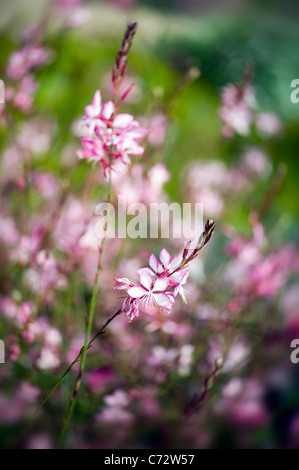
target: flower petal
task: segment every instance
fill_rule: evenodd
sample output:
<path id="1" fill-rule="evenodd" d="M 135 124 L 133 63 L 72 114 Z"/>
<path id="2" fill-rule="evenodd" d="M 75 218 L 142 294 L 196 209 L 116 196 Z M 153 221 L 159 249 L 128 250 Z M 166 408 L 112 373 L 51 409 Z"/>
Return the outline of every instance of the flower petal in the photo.
<path id="1" fill-rule="evenodd" d="M 127 292 L 130 297 L 139 299 L 139 298 L 143 297 L 143 296 L 148 294 L 148 291 L 142 287 L 140 286 L 135 286 L 131 288 L 130 287 Z"/>
<path id="2" fill-rule="evenodd" d="M 159 266 L 162 267 L 160 263 L 158 261 L 155 255 L 153 254 L 152 254 L 149 259 L 149 264 L 151 268 L 152 268 L 155 273 L 157 273 L 159 269 Z"/>
<path id="3" fill-rule="evenodd" d="M 153 283 L 153 278 L 152 271 L 148 268 L 141 268 L 143 269 L 139 269 L 137 272 L 140 278 L 140 284 L 146 289 L 150 291 Z"/>
<path id="4" fill-rule="evenodd" d="M 113 122 L 114 127 L 123 128 L 124 128 L 130 124 L 133 120 L 133 116 L 129 114 L 124 113 L 116 116 Z"/>
<path id="5" fill-rule="evenodd" d="M 171 308 L 174 303 L 174 299 L 171 297 L 165 294 L 153 294 L 154 299 L 157 304 L 161 307 L 167 309 L 167 310 Z"/>
<path id="6" fill-rule="evenodd" d="M 165 248 L 161 250 L 160 255 L 160 260 L 165 267 L 168 268 L 171 261 L 171 256 L 168 251 Z"/>
<path id="7" fill-rule="evenodd" d="M 112 101 L 109 101 L 105 103 L 102 108 L 102 116 L 106 119 L 110 119 L 112 114 L 113 114 L 115 107 Z"/>
<path id="8" fill-rule="evenodd" d="M 182 261 L 182 255 L 178 255 L 173 258 L 172 259 L 170 263 L 169 268 L 170 270 L 174 270 L 178 268 L 180 265 Z"/>
<path id="9" fill-rule="evenodd" d="M 167 288 L 169 284 L 169 279 L 166 277 L 160 277 L 155 281 L 153 289 L 154 292 L 159 291 L 165 291 Z"/>
<path id="10" fill-rule="evenodd" d="M 99 115 L 101 110 L 101 95 L 99 90 L 98 89 L 95 93 L 92 103 L 92 104 L 85 107 L 85 115 L 90 118 L 91 118 L 95 117 Z"/>

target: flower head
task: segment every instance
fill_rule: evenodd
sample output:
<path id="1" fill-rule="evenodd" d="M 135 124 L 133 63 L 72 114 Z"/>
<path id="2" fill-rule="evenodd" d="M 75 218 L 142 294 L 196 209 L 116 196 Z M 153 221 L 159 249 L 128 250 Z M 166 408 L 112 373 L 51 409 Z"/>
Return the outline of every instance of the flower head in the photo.
<path id="1" fill-rule="evenodd" d="M 144 151 L 143 147 L 139 145 L 139 140 L 146 135 L 147 131 L 145 128 L 141 127 L 139 123 L 135 121 L 132 115 L 124 113 L 116 115 L 117 110 L 113 102 L 109 101 L 102 105 L 100 90 L 95 93 L 92 103 L 85 108 L 85 112 L 84 123 L 87 129 L 87 136 L 81 138 L 83 149 L 77 152 L 79 158 L 84 158 L 90 160 L 99 161 L 102 163 L 104 174 L 106 174 L 107 169 L 114 170 L 113 164 L 120 159 L 122 163 L 126 165 L 130 163 L 130 156 L 135 155 L 141 155 Z"/>

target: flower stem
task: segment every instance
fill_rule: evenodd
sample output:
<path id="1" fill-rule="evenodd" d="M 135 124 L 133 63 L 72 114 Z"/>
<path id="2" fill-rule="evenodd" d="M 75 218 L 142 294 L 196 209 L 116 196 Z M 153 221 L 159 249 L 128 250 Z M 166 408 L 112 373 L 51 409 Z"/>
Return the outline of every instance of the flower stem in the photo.
<path id="1" fill-rule="evenodd" d="M 81 384 L 86 360 L 86 356 L 88 348 L 89 340 L 92 328 L 96 305 L 97 298 L 99 287 L 99 279 L 102 267 L 102 263 L 103 255 L 106 243 L 107 236 L 107 232 L 109 216 L 109 211 L 112 193 L 111 171 L 109 176 L 108 201 L 108 209 L 105 220 L 104 235 L 101 246 L 99 250 L 99 254 L 96 272 L 95 277 L 92 297 L 90 307 L 89 314 L 86 320 L 86 330 L 85 341 L 82 352 L 80 360 L 79 372 L 76 381 L 72 399 L 69 406 L 68 412 L 62 431 L 59 442 L 61 443 L 64 437 L 66 431 L 68 427 L 73 414 Z"/>
<path id="2" fill-rule="evenodd" d="M 89 349 L 96 338 L 102 334 L 103 334 L 105 329 L 112 320 L 121 313 L 121 309 L 119 309 L 113 316 L 109 318 L 106 322 L 96 334 L 88 343 L 85 347 L 81 348 L 80 352 L 74 360 L 68 367 L 56 383 L 55 385 L 47 395 L 42 402 L 39 408 L 40 409 L 48 400 L 54 392 L 58 387 L 64 378 L 70 371 L 72 368 L 78 361 L 81 357 L 83 353 Z"/>

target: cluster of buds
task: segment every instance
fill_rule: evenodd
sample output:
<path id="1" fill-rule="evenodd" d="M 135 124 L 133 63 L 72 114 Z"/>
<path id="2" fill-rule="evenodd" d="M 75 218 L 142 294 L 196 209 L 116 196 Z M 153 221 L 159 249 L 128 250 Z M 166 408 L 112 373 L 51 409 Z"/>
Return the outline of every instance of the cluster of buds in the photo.
<path id="1" fill-rule="evenodd" d="M 123 81 L 125 74 L 127 66 L 128 60 L 128 56 L 137 27 L 137 22 L 133 22 L 128 24 L 127 29 L 124 36 L 120 50 L 118 54 L 113 68 L 112 75 L 113 97 L 115 102 L 117 96 L 117 92 Z M 130 90 L 131 90 L 132 86 L 125 92 L 125 96 L 122 97 L 122 99 L 126 99 L 125 98 Z"/>
<path id="2" fill-rule="evenodd" d="M 186 303 L 186 291 L 184 287 L 189 276 L 188 263 L 194 259 L 202 248 L 207 244 L 211 237 L 216 223 L 212 220 L 208 220 L 204 230 L 195 248 L 191 250 L 189 248 L 190 242 L 187 243 L 182 255 L 177 255 L 173 259 L 166 249 L 162 249 L 159 255 L 159 262 L 153 253 L 149 259 L 149 266 L 138 270 L 137 273 L 139 276 L 140 284 L 135 284 L 126 278 L 115 278 L 117 285 L 114 289 L 127 291 L 127 295 L 122 303 L 121 311 L 132 320 L 139 315 L 138 301 L 146 308 L 152 307 L 164 310 L 170 312 L 175 302 L 175 298 L 180 295 L 184 303 Z"/>
<path id="3" fill-rule="evenodd" d="M 117 92 L 123 80 L 127 64 L 127 58 L 136 29 L 136 23 L 131 23 L 128 26 L 119 52 L 114 66 L 112 75 L 113 95 L 114 101 L 108 101 L 102 105 L 101 95 L 99 90 L 96 91 L 92 103 L 85 108 L 84 124 L 86 128 L 86 136 L 82 137 L 81 141 L 83 149 L 77 152 L 78 157 L 94 161 L 99 161 L 102 165 L 104 176 L 106 176 L 108 170 L 116 170 L 116 165 L 120 163 L 126 165 L 130 163 L 130 156 L 135 155 L 141 155 L 144 151 L 143 147 L 139 144 L 139 140 L 143 138 L 147 132 L 130 114 L 117 114 L 120 107 L 131 90 L 133 85 L 126 90 L 117 103 Z"/>

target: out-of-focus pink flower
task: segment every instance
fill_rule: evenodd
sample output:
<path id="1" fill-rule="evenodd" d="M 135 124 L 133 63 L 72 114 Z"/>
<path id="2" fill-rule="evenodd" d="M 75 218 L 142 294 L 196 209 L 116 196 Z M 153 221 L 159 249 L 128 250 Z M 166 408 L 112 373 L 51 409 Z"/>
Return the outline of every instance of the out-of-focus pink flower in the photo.
<path id="1" fill-rule="evenodd" d="M 32 404 L 36 403 L 38 398 L 40 394 L 40 390 L 38 387 L 34 386 L 27 382 L 23 382 L 17 392 L 17 397 L 21 400 L 29 404 Z"/>
<path id="2" fill-rule="evenodd" d="M 181 376 L 185 376 L 189 374 L 190 372 L 190 368 L 192 364 L 193 359 L 192 358 L 194 351 L 194 346 L 190 344 L 186 344 L 181 347 L 180 352 L 178 367 L 178 372 Z"/>
<path id="3" fill-rule="evenodd" d="M 19 236 L 14 220 L 10 217 L 6 217 L 4 214 L 0 214 L 1 221 L 0 240 L 8 246 L 13 247 L 18 244 Z"/>
<path id="4" fill-rule="evenodd" d="M 49 50 L 46 49 L 41 46 L 32 44 L 28 44 L 23 48 L 19 50 L 12 53 L 9 59 L 8 64 L 6 68 L 6 72 L 8 76 L 14 80 L 19 80 L 30 71 L 37 66 L 45 63 L 49 61 L 51 55 Z"/>
<path id="5" fill-rule="evenodd" d="M 67 284 L 67 279 L 60 273 L 60 269 L 56 259 L 52 253 L 46 250 L 42 250 L 36 255 L 35 262 L 32 267 L 30 267 L 26 273 L 25 277 L 28 285 L 32 291 L 41 296 L 45 295 L 49 290 L 53 288 L 60 289 L 64 289 Z"/>
<path id="6" fill-rule="evenodd" d="M 99 369 L 89 372 L 87 379 L 88 384 L 92 391 L 97 392 L 97 393 L 103 390 L 107 384 L 111 382 L 114 378 L 115 380 L 115 375 L 112 370 L 107 367 L 104 367 Z"/>
<path id="7" fill-rule="evenodd" d="M 95 417 L 101 422 L 108 422 L 112 423 L 115 422 L 125 424 L 130 424 L 133 419 L 133 415 L 128 411 L 124 408 L 130 404 L 130 400 L 129 396 L 125 391 L 121 389 L 117 389 L 114 393 L 110 395 L 106 395 L 104 398 L 104 402 L 107 406 Z"/>
<path id="8" fill-rule="evenodd" d="M 53 444 L 50 436 L 47 434 L 43 432 L 39 432 L 38 434 L 34 434 L 29 437 L 26 442 L 25 448 L 28 449 L 53 449 Z"/>
<path id="9" fill-rule="evenodd" d="M 134 165 L 130 170 L 128 175 L 125 171 L 121 172 L 119 168 L 115 166 L 116 172 L 113 173 L 112 182 L 113 187 L 117 189 L 118 194 L 125 195 L 126 204 L 128 205 L 137 201 L 147 205 L 158 200 L 161 201 L 166 198 L 163 192 L 163 185 L 170 179 L 170 175 L 164 164 L 159 163 L 155 165 L 145 174 L 143 166 L 139 164 Z"/>
<path id="10" fill-rule="evenodd" d="M 219 113 L 220 118 L 224 121 L 225 124 L 222 132 L 224 137 L 231 138 L 236 133 L 245 136 L 249 134 L 250 128 L 253 121 L 253 110 L 255 106 L 255 94 L 253 88 L 247 85 L 242 87 L 234 84 L 229 84 L 224 87 L 221 95 L 222 103 Z"/>
<path id="11" fill-rule="evenodd" d="M 60 360 L 58 353 L 56 352 L 52 349 L 48 347 L 42 347 L 40 357 L 37 359 L 36 364 L 39 369 L 45 370 L 50 369 L 54 369 L 59 366 L 61 361 Z"/>
<path id="12" fill-rule="evenodd" d="M 148 129 L 148 135 L 147 137 L 150 144 L 154 147 L 158 147 L 163 144 L 163 143 L 165 139 L 168 122 L 166 117 L 162 114 L 156 114 L 151 117 L 151 118 L 149 123 L 147 127 Z"/>
<path id="13" fill-rule="evenodd" d="M 45 153 L 50 149 L 52 137 L 54 131 L 53 124 L 49 121 L 40 119 L 32 118 L 24 123 L 20 131 L 16 137 L 19 145 L 26 151 L 31 152 L 37 154 L 41 154 Z"/>
<path id="14" fill-rule="evenodd" d="M 245 171 L 251 176 L 255 176 L 263 178 L 269 175 L 271 169 L 271 165 L 268 157 L 261 149 L 253 147 L 247 150 L 242 157 L 242 165 Z"/>
<path id="15" fill-rule="evenodd" d="M 44 232 L 42 228 L 37 226 L 28 237 L 26 234 L 21 236 L 18 243 L 15 248 L 12 252 L 11 257 L 12 260 L 17 262 L 23 266 L 29 263 L 33 258 L 35 254 L 39 251 L 41 244 L 42 239 L 44 235 Z"/>
<path id="16" fill-rule="evenodd" d="M 134 418 L 133 414 L 128 411 L 118 407 L 105 407 L 101 412 L 96 415 L 96 420 L 97 420 L 101 423 L 116 423 L 119 425 L 127 425 L 131 424 L 134 419 Z"/>
<path id="17" fill-rule="evenodd" d="M 13 93 L 12 100 L 11 100 L 15 108 L 19 109 L 25 113 L 31 112 L 33 105 L 33 95 L 37 88 L 37 85 L 32 75 L 28 74 L 28 75 L 24 76 L 18 85 L 17 90 Z"/>
<path id="18" fill-rule="evenodd" d="M 228 167 L 222 162 L 218 160 L 203 162 L 197 162 L 190 165 L 186 171 L 185 182 L 187 191 L 191 200 L 202 203 L 205 213 L 212 217 L 220 217 L 225 207 L 224 196 L 229 196 L 232 194 L 238 194 L 246 189 L 249 182 L 245 172 L 233 167 Z"/>
<path id="19" fill-rule="evenodd" d="M 249 280 L 251 288 L 253 289 L 258 296 L 265 297 L 273 297 L 284 284 L 286 282 L 288 275 L 294 270 L 293 265 L 296 258 L 296 253 L 294 247 L 290 246 L 285 246 L 277 253 L 271 254 L 266 257 L 259 263 L 252 267 Z"/>
<path id="20" fill-rule="evenodd" d="M 54 176 L 49 173 L 45 173 L 33 172 L 31 175 L 31 180 L 40 195 L 49 202 L 55 202 L 59 194 L 59 185 L 57 181 Z"/>
<path id="21" fill-rule="evenodd" d="M 82 248 L 80 245 L 80 240 L 86 230 L 88 217 L 90 216 L 90 212 L 86 206 L 78 199 L 72 197 L 67 202 L 62 210 L 56 227 L 53 235 L 56 245 L 61 251 L 72 252 L 72 254 L 75 259 L 82 254 Z"/>
<path id="22" fill-rule="evenodd" d="M 255 119 L 256 125 L 262 136 L 266 137 L 270 137 L 272 136 L 280 133 L 282 129 L 282 125 L 281 121 L 278 116 L 274 113 L 268 112 L 261 112 L 263 113 L 258 113 Z"/>
<path id="23" fill-rule="evenodd" d="M 8 339 L 9 346 L 8 349 L 8 356 L 10 361 L 15 362 L 18 360 L 21 350 L 19 342 L 19 339 L 14 335 L 10 335 Z"/>
<path id="24" fill-rule="evenodd" d="M 147 361 L 151 366 L 168 365 L 175 365 L 174 362 L 177 358 L 179 353 L 178 349 L 174 348 L 171 348 L 167 349 L 162 346 L 158 345 L 152 348 L 152 352 Z"/>

